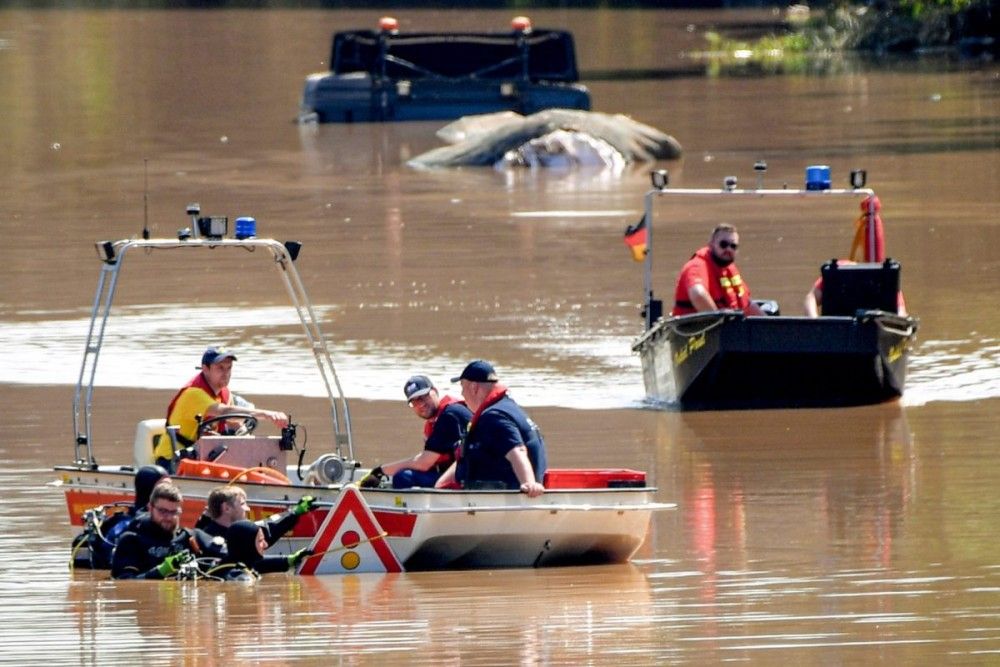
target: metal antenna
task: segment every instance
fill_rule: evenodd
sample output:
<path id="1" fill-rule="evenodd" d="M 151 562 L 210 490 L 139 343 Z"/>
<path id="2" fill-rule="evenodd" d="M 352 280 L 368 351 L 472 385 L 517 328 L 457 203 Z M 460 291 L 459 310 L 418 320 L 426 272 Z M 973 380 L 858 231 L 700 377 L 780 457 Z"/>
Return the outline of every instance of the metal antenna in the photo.
<path id="1" fill-rule="evenodd" d="M 148 227 L 148 158 L 144 158 L 144 224 L 142 234 L 142 238 L 147 241 L 150 237 L 150 233 Z"/>

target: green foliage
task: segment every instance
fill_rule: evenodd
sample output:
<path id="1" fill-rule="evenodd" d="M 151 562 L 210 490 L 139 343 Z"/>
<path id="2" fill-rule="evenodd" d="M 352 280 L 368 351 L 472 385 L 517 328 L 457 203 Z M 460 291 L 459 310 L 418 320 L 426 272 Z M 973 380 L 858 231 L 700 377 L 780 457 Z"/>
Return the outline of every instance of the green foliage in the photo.
<path id="1" fill-rule="evenodd" d="M 710 51 L 700 56 L 715 61 L 716 66 L 726 67 L 751 65 L 765 69 L 773 68 L 777 62 L 784 69 L 802 67 L 803 58 L 825 58 L 833 53 L 854 50 L 872 52 L 910 51 L 916 48 L 950 46 L 958 42 L 964 35 L 973 34 L 983 15 L 989 15 L 989 0 L 890 0 L 879 9 L 867 4 L 836 3 L 823 10 L 812 10 L 806 5 L 792 5 L 786 10 L 785 21 L 786 33 L 765 35 L 753 41 L 733 40 L 714 32 L 705 35 Z"/>
<path id="2" fill-rule="evenodd" d="M 926 16 L 931 13 L 942 10 L 951 14 L 956 14 L 968 9 L 977 3 L 975 0 L 899 0 L 898 7 L 902 12 L 914 18 L 920 18 Z M 896 3 L 889 3 L 891 8 Z"/>

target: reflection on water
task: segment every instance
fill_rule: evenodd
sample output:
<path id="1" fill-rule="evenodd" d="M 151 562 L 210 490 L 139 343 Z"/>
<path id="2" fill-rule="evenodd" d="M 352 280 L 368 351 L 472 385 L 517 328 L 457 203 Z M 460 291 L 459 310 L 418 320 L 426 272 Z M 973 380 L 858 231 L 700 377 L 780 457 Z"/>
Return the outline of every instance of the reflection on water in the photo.
<path id="1" fill-rule="evenodd" d="M 1000 396 L 1000 340 L 987 337 L 970 340 L 929 340 L 919 343 L 919 353 L 911 355 L 908 366 L 907 388 L 902 400 L 905 405 L 921 405 L 931 401 L 980 400 Z"/>
<path id="2" fill-rule="evenodd" d="M 233 381 L 233 389 L 248 396 L 266 394 L 325 397 L 325 388 L 294 310 L 290 307 L 150 306 L 116 308 L 109 321 L 96 376 L 96 386 L 175 389 L 190 379 L 204 345 L 219 341 L 238 351 L 240 360 Z M 503 368 L 504 379 L 522 404 L 593 408 L 636 407 L 643 399 L 638 359 L 630 354 L 628 337 L 582 327 L 572 309 L 566 314 L 542 300 L 524 307 L 516 318 L 527 325 L 519 340 L 507 344 L 537 353 L 553 362 L 572 365 L 576 372 L 569 375 L 556 366 Z M 357 399 L 396 400 L 414 359 L 420 359 L 420 370 L 435 378 L 443 392 L 448 389 L 447 379 L 457 374 L 468 360 L 453 354 L 444 355 L 399 343 L 378 343 L 337 337 L 336 314 L 346 306 L 317 306 L 316 317 L 327 325 L 325 334 L 347 397 Z M 76 384 L 89 318 L 46 319 L 46 313 L 35 312 L 29 321 L 12 323 L 0 329 L 0 382 L 43 384 Z M 198 330 L 198 340 L 177 336 L 181 321 L 185 330 Z M 404 304 L 369 304 L 369 308 L 396 309 Z M 497 319 L 510 317 L 498 312 Z"/>
<path id="3" fill-rule="evenodd" d="M 828 564 L 842 562 L 887 568 L 893 561 L 892 548 L 916 492 L 917 455 L 903 409 L 892 403 L 858 409 L 823 411 L 812 410 L 747 413 L 744 418 L 755 427 L 735 430 L 734 423 L 740 413 L 686 413 L 670 422 L 672 447 L 685 453 L 683 464 L 691 473 L 682 495 L 689 510 L 686 531 L 695 551 L 708 570 L 717 570 L 716 545 L 723 544 L 737 557 L 740 567 L 747 567 L 753 539 L 769 542 L 781 534 L 781 525 L 796 525 L 796 536 L 782 535 L 783 547 L 793 551 L 797 540 L 804 546 L 816 542 L 828 544 Z M 837 428 L 822 427 L 836 422 Z"/>
<path id="4" fill-rule="evenodd" d="M 190 379 L 189 360 L 195 358 L 203 343 L 220 342 L 239 350 L 241 359 L 232 387 L 248 396 L 265 394 L 325 397 L 325 389 L 292 307 L 167 306 L 151 305 L 117 308 L 111 316 L 96 377 L 96 386 L 173 389 Z M 505 335 L 505 344 L 532 353 L 535 359 L 549 359 L 550 366 L 528 365 L 503 369 L 504 378 L 522 404 L 593 409 L 642 407 L 644 395 L 638 358 L 629 352 L 632 339 L 627 321 L 596 331 L 582 322 L 577 308 L 562 309 L 543 299 L 521 306 L 516 315 L 497 313 L 492 316 L 497 323 L 512 320 L 525 324 L 520 334 Z M 396 309 L 410 307 L 401 303 L 319 305 L 316 309 L 348 399 L 395 400 L 413 359 L 420 359 L 420 368 L 447 389 L 446 383 L 468 360 L 403 343 L 343 339 L 338 335 L 337 320 L 346 309 Z M 990 338 L 973 341 L 919 340 L 910 358 L 903 405 L 922 405 L 932 401 L 969 401 L 1000 397 L 1000 344 Z M 0 329 L 0 382 L 44 384 L 75 384 L 79 375 L 79 363 L 89 320 L 84 318 L 65 319 L 64 314 L 34 311 L 27 321 L 10 323 Z M 179 321 L 200 331 L 198 342 L 178 337 Z"/>
<path id="5" fill-rule="evenodd" d="M 597 77 L 590 84 L 596 111 L 621 112 L 675 135 L 686 149 L 684 159 L 662 164 L 679 187 L 703 187 L 731 174 L 752 183 L 754 160 L 767 159 L 769 183 L 800 183 L 805 165 L 829 163 L 836 179 L 863 167 L 882 200 L 890 255 L 902 263 L 908 307 L 922 319 L 903 402 L 846 410 L 687 413 L 634 409 L 643 393 L 638 361 L 628 350 L 640 327 L 641 271 L 621 242 L 624 227 L 637 220 L 649 182 L 644 168 L 611 177 L 582 172 L 413 171 L 404 160 L 437 144 L 431 124 L 302 129 L 291 123 L 304 74 L 322 67 L 332 30 L 375 24 L 375 11 L 37 11 L 0 9 L 0 110 L 5 121 L 0 186 L 0 405 L 0 662 L 53 664 L 293 662 L 472 664 L 712 664 L 733 660 L 793 664 L 997 662 L 1000 571 L 996 551 L 1000 350 L 992 276 L 999 273 L 997 66 L 973 62 L 949 68 L 877 63 L 824 76 L 635 78 Z M 306 580 L 272 574 L 253 587 L 109 581 L 91 573 L 68 574 L 70 527 L 50 466 L 71 457 L 70 405 L 98 270 L 92 243 L 141 231 L 147 157 L 150 227 L 168 237 L 186 223 L 184 204 L 199 200 L 205 213 L 256 216 L 262 233 L 305 243 L 298 267 L 320 314 L 348 394 L 357 400 L 352 421 L 366 463 L 413 455 L 420 429 L 398 394 L 404 379 L 420 369 L 443 381 L 474 357 L 490 357 L 545 431 L 553 465 L 645 468 L 674 512 L 658 512 L 634 566 Z M 96 444 L 101 462 L 122 459 L 138 418 L 162 413 L 168 391 L 187 380 L 204 345 L 221 341 L 241 349 L 233 388 L 250 395 L 285 394 L 303 423 L 317 423 L 328 407 L 318 400 L 312 365 L 284 293 L 223 262 L 181 267 L 155 257 L 152 277 L 125 275 L 97 374 L 102 389 L 95 433 L 114 433 Z M 702 29 L 743 13 L 556 9 L 532 12 L 535 24 L 566 27 L 575 32 L 582 71 L 693 70 L 679 53 L 699 49 Z M 741 268 L 757 295 L 777 298 L 785 313 L 796 310 L 822 259 L 846 252 L 853 214 L 827 225 L 800 215 L 778 221 L 741 226 Z M 722 217 L 708 212 L 658 236 L 658 295 L 671 294 L 673 269 Z M 416 12 L 424 27 L 471 28 L 510 20 L 506 11 Z"/>
<path id="6" fill-rule="evenodd" d="M 34 641 L 18 646 L 31 637 L 34 628 L 58 616 L 69 621 L 49 638 L 46 645 L 95 664 L 142 655 L 144 663 L 230 664 L 234 661 L 294 661 L 333 655 L 356 660 L 364 656 L 423 664 L 581 664 L 652 647 L 661 633 L 650 620 L 653 614 L 647 577 L 633 565 L 603 567 L 473 572 L 459 578 L 447 573 L 321 577 L 268 576 L 256 584 L 175 582 L 160 585 L 141 582 L 112 583 L 85 573 L 49 591 L 49 604 L 26 613 L 24 622 L 7 627 L 0 654 L 11 659 L 27 659 L 39 650 Z"/>

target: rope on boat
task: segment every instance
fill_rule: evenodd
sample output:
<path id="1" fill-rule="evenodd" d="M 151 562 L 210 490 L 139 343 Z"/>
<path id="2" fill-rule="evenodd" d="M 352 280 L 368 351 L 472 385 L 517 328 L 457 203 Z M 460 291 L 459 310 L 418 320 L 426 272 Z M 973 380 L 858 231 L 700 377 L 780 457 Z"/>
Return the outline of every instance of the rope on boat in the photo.
<path id="1" fill-rule="evenodd" d="M 382 532 L 378 534 L 349 545 L 345 545 L 313 553 L 307 556 L 306 559 L 318 556 L 323 556 L 327 554 L 334 553 L 348 549 L 352 549 L 364 544 L 383 539 L 388 536 L 388 532 Z"/>

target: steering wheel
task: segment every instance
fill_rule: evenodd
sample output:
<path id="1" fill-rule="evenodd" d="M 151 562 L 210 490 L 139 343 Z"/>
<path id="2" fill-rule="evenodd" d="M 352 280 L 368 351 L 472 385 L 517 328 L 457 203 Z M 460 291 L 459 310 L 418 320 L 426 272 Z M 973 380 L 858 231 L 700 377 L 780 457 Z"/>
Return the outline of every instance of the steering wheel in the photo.
<path id="1" fill-rule="evenodd" d="M 231 420 L 240 420 L 242 422 L 236 432 L 228 435 L 249 435 L 256 429 L 258 422 L 257 418 L 251 414 L 247 413 L 231 413 L 229 414 L 219 415 L 202 421 L 199 425 L 197 435 L 200 438 L 208 433 L 214 426 L 220 422 L 227 422 Z"/>

